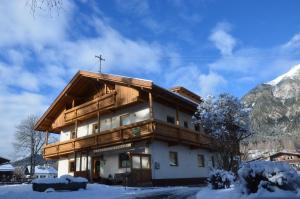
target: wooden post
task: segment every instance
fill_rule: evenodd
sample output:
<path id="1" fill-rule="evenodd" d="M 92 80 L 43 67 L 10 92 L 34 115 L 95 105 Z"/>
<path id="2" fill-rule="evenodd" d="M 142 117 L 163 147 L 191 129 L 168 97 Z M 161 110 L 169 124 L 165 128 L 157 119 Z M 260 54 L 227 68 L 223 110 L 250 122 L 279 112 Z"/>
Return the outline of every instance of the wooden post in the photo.
<path id="1" fill-rule="evenodd" d="M 153 93 L 149 92 L 149 113 L 150 119 L 153 119 L 154 118 L 153 111 L 153 101 L 152 94 Z"/>
<path id="2" fill-rule="evenodd" d="M 88 161 L 89 157 L 89 153 L 87 150 L 86 155 L 86 175 L 89 181 L 89 177 L 90 179 L 89 172 L 90 174 L 89 170 L 88 165 L 89 167 Z"/>
<path id="3" fill-rule="evenodd" d="M 48 144 L 48 135 L 49 137 L 48 131 L 46 131 L 45 144 L 46 147 Z"/>
<path id="4" fill-rule="evenodd" d="M 74 177 L 77 170 L 77 159 L 76 152 L 74 152 L 74 160 L 75 164 L 74 162 L 75 167 L 74 172 Z"/>
<path id="5" fill-rule="evenodd" d="M 77 138 L 78 125 L 78 121 L 76 119 L 75 121 L 75 138 Z"/>
<path id="6" fill-rule="evenodd" d="M 96 133 L 100 133 L 100 113 L 99 110 L 97 114 L 98 126 L 98 132 Z"/>

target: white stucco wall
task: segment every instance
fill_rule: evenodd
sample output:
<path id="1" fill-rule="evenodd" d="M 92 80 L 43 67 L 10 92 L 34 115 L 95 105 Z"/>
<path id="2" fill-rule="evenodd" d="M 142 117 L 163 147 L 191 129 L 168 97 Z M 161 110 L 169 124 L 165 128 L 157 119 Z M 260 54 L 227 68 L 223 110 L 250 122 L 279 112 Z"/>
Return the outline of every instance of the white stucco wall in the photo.
<path id="1" fill-rule="evenodd" d="M 153 141 L 150 146 L 150 150 L 152 155 L 152 179 L 160 179 L 183 178 L 191 178 L 204 177 L 208 177 L 209 172 L 209 168 L 212 167 L 211 156 L 214 154 L 204 149 L 190 149 L 189 147 L 181 145 L 170 146 L 169 147 L 167 143 L 159 141 Z M 178 166 L 169 166 L 169 151 L 177 152 L 178 156 Z M 204 155 L 205 163 L 205 167 L 198 167 L 197 158 L 198 153 Z M 160 169 L 155 169 L 155 162 L 159 164 Z"/>
<path id="2" fill-rule="evenodd" d="M 113 175 L 111 176 L 114 177 L 114 174 L 119 173 L 125 173 L 126 171 L 126 169 L 124 168 L 119 168 L 119 154 L 110 154 L 112 155 L 107 154 L 105 156 L 104 154 L 105 165 L 104 163 L 101 167 L 101 177 L 108 178 L 109 175 Z M 128 171 L 130 171 L 129 167 L 127 170 Z"/>
<path id="3" fill-rule="evenodd" d="M 176 118 L 176 109 L 163 105 L 157 102 L 153 102 L 153 114 L 155 119 L 160 119 L 158 120 L 166 121 L 167 116 L 171 116 L 175 118 Z"/>
<path id="4" fill-rule="evenodd" d="M 167 121 L 167 116 L 171 116 L 175 118 L 175 122 L 176 120 L 176 109 L 159 103 L 157 102 L 153 102 L 153 114 L 155 119 L 158 119 L 163 121 Z M 187 121 L 188 123 L 188 128 L 192 130 L 195 130 L 194 125 L 192 122 L 192 114 L 190 114 L 180 111 L 178 111 L 179 126 L 184 127 L 184 121 Z"/>

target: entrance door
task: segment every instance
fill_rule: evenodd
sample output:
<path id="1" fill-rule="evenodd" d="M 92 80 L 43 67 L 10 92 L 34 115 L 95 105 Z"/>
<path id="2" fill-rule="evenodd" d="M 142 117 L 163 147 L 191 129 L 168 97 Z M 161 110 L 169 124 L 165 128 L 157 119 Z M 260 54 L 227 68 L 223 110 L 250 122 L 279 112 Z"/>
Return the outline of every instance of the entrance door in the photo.
<path id="1" fill-rule="evenodd" d="M 101 162 L 100 157 L 97 157 L 93 158 L 93 176 L 92 174 L 93 178 L 93 181 L 99 181 L 101 177 L 100 178 L 101 174 L 100 176 L 101 172 Z"/>
<path id="2" fill-rule="evenodd" d="M 131 167 L 132 167 L 130 179 L 131 183 L 136 185 L 137 184 L 141 185 L 143 184 L 147 184 L 151 183 L 152 178 L 151 169 L 151 155 L 147 154 L 132 154 L 131 159 Z"/>

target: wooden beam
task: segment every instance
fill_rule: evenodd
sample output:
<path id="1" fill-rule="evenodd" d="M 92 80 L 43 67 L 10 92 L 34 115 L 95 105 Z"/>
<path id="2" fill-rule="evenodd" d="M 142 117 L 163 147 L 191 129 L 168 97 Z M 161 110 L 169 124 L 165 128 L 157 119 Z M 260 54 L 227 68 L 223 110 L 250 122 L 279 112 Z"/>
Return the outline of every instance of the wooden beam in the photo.
<path id="1" fill-rule="evenodd" d="M 100 132 L 100 118 L 101 120 L 100 115 L 100 111 L 98 111 L 97 115 L 98 129 L 97 131 L 99 131 L 95 133 L 98 133 Z"/>
<path id="2" fill-rule="evenodd" d="M 48 144 L 48 135 L 49 137 L 48 131 L 46 131 L 45 144 L 46 147 Z"/>
<path id="3" fill-rule="evenodd" d="M 78 120 L 75 120 L 75 136 L 77 139 L 78 135 L 77 137 L 78 125 Z"/>
<path id="4" fill-rule="evenodd" d="M 153 93 L 149 92 L 149 113 L 150 119 L 153 119 L 154 118 L 153 111 L 153 101 L 152 94 Z"/>

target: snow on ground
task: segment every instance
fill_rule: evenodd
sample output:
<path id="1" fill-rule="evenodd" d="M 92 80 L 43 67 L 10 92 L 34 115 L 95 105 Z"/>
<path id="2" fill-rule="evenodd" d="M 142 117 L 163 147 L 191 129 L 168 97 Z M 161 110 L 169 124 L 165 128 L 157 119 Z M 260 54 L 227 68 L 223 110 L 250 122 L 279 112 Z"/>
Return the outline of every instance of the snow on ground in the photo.
<path id="1" fill-rule="evenodd" d="M 32 185 L 28 184 L 24 184 L 20 185 L 14 185 L 0 186 L 0 199 L 82 199 L 86 198 L 91 199 L 97 199 L 101 198 L 106 199 L 134 198 L 137 196 L 145 194 L 146 196 L 151 195 L 151 193 L 164 192 L 172 192 L 180 190 L 180 189 L 184 191 L 188 188 L 184 187 L 179 187 L 157 188 L 129 188 L 125 189 L 124 187 L 118 186 L 110 186 L 98 184 L 88 184 L 87 189 L 85 190 L 74 191 L 40 192 L 36 192 L 32 191 Z"/>
<path id="2" fill-rule="evenodd" d="M 229 189 L 227 189 L 213 190 L 207 187 L 200 190 L 197 194 L 197 199 L 270 199 L 274 198 L 279 199 L 299 199 L 300 197 L 300 193 L 295 193 L 279 190 L 278 190 L 274 192 L 262 191 L 254 194 L 246 195 L 241 194 L 238 190 L 233 187 Z"/>
<path id="3" fill-rule="evenodd" d="M 265 191 L 259 193 L 248 195 L 243 195 L 239 192 L 233 187 L 229 189 L 213 190 L 208 187 L 201 188 L 193 187 L 194 188 L 186 187 L 176 187 L 154 188 L 129 188 L 125 189 L 124 187 L 116 186 L 110 186 L 98 184 L 89 184 L 86 190 L 73 191 L 45 192 L 36 192 L 32 191 L 31 185 L 25 184 L 21 185 L 14 185 L 0 186 L 0 199 L 86 199 L 84 198 L 93 199 L 97 199 L 101 198 L 106 199 L 119 199 L 123 198 L 128 199 L 152 199 L 165 198 L 182 199 L 186 198 L 205 199 L 262 199 L 270 198 L 283 199 L 293 199 L 300 198 L 300 193 L 297 194 L 295 193 L 278 190 L 272 193 Z M 195 195 L 194 197 L 191 195 Z"/>

